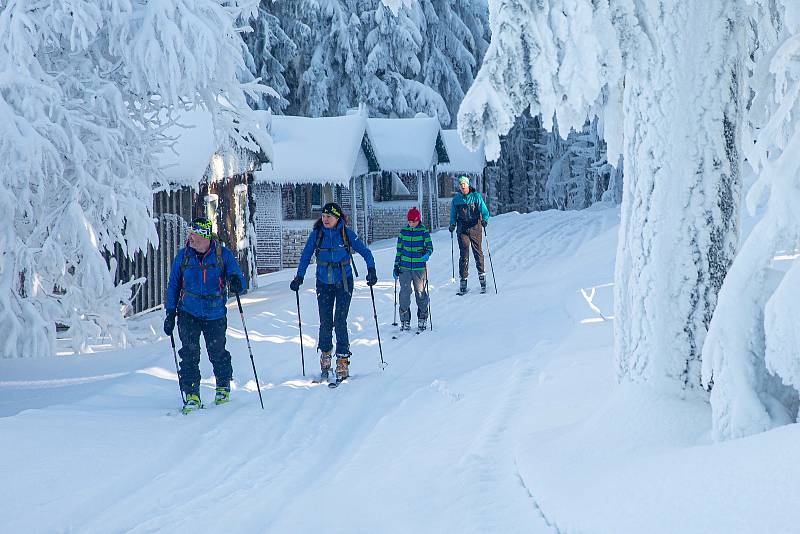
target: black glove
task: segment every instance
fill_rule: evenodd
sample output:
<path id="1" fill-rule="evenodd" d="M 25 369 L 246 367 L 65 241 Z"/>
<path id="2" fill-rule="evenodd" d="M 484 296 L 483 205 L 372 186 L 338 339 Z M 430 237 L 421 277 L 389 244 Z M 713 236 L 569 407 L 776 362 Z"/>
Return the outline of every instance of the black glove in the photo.
<path id="1" fill-rule="evenodd" d="M 237 294 L 241 293 L 242 289 L 242 285 L 240 277 L 236 275 L 230 275 L 228 278 L 229 287 L 232 292 Z"/>
<path id="2" fill-rule="evenodd" d="M 369 267 L 368 270 L 366 277 L 367 284 L 368 286 L 372 286 L 376 284 L 378 279 L 377 276 L 376 271 L 374 267 Z"/>
<path id="3" fill-rule="evenodd" d="M 453 233 L 456 227 L 456 225 L 452 224 L 449 227 L 449 232 L 452 233 Z"/>
<path id="4" fill-rule="evenodd" d="M 399 278 L 400 272 L 399 266 L 395 265 L 393 271 L 393 276 L 395 279 Z"/>
<path id="5" fill-rule="evenodd" d="M 488 224 L 488 222 L 489 221 L 481 219 L 483 220 L 481 220 L 481 225 L 485 228 Z"/>
<path id="6" fill-rule="evenodd" d="M 295 292 L 299 291 L 299 289 L 303 282 L 303 277 L 298 275 L 294 278 L 290 284 L 290 289 Z"/>
<path id="7" fill-rule="evenodd" d="M 164 331 L 167 336 L 171 336 L 173 332 L 175 326 L 176 318 L 176 310 L 167 310 L 163 328 Z"/>

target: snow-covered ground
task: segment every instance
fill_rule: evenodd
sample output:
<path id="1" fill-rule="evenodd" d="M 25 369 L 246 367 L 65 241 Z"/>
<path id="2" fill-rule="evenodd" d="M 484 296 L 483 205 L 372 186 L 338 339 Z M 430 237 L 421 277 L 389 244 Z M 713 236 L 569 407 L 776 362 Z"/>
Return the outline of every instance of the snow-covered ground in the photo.
<path id="1" fill-rule="evenodd" d="M 389 280 L 395 245 L 389 240 L 374 245 L 382 282 L 375 288 L 386 369 L 381 370 L 370 296 L 362 278 L 358 283 L 350 315 L 353 380 L 334 391 L 309 382 L 318 365 L 315 350 L 317 319 L 312 283 L 302 286 L 301 299 L 307 377 L 302 378 L 295 302 L 288 271 L 262 277 L 260 288 L 242 299 L 266 409 L 261 411 L 238 310 L 230 306 L 228 335 L 236 382 L 231 404 L 188 416 L 172 415 L 180 405 L 172 351 L 166 338 L 133 349 L 43 360 L 0 360 L 0 532 L 388 532 L 773 533 L 798 531 L 797 482 L 800 476 L 798 424 L 720 445 L 709 440 L 710 412 L 705 401 L 664 398 L 632 386 L 614 385 L 612 284 L 619 209 L 598 206 L 584 211 L 504 215 L 494 218 L 488 229 L 499 294 L 456 296 L 451 276 L 449 232 L 435 233 L 431 276 L 433 332 L 392 339 L 393 285 Z M 212 396 L 213 383 L 207 380 L 201 392 L 207 402 Z M 153 314 L 149 325 L 160 333 L 160 318 Z M 204 360 L 200 370 L 209 378 L 211 365 Z"/>

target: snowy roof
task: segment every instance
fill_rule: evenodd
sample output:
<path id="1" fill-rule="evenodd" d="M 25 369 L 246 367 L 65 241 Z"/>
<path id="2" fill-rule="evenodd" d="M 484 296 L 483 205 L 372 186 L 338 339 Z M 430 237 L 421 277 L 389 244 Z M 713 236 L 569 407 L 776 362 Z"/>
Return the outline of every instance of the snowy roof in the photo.
<path id="1" fill-rule="evenodd" d="M 202 108 L 177 112 L 177 122 L 164 131 L 164 135 L 169 138 L 172 145 L 156 156 L 163 173 L 169 182 L 173 184 L 195 186 L 203 179 L 209 166 L 214 160 L 214 155 L 224 151 L 227 163 L 222 174 L 229 175 L 244 171 L 252 160 L 264 162 L 269 161 L 271 154 L 269 147 L 269 137 L 257 131 L 258 139 L 251 138 L 254 147 L 261 149 L 259 154 L 251 154 L 246 150 L 236 149 L 228 150 L 221 147 L 226 143 L 220 143 L 215 136 L 211 113 Z M 257 119 L 264 119 L 258 112 L 253 113 Z"/>
<path id="2" fill-rule="evenodd" d="M 416 117 L 414 118 L 371 118 L 367 120 L 369 134 L 375 144 L 375 151 L 382 170 L 389 171 L 405 171 L 430 170 L 434 164 L 448 162 L 447 150 L 441 136 L 441 129 L 438 119 L 429 117 Z"/>
<path id="3" fill-rule="evenodd" d="M 470 151 L 462 142 L 456 129 L 450 130 L 442 130 L 442 136 L 449 156 L 450 162 L 439 165 L 437 169 L 443 172 L 460 173 L 474 173 L 478 174 L 482 173 L 486 163 L 482 144 L 475 152 Z"/>
<path id="4" fill-rule="evenodd" d="M 174 138 L 172 149 L 168 148 L 156 156 L 160 166 L 166 177 L 171 183 L 191 185 L 196 185 L 203 176 L 211 160 L 216 148 L 216 144 L 211 114 L 207 111 L 202 109 L 180 112 L 177 124 L 168 127 L 164 132 L 167 137 Z"/>
<path id="5" fill-rule="evenodd" d="M 362 173 L 356 168 L 363 142 L 370 148 L 364 152 L 371 171 L 378 170 L 378 163 L 373 154 L 369 137 L 366 133 L 366 117 L 360 112 L 345 116 L 315 118 L 273 115 L 271 129 L 274 159 L 272 164 L 255 173 L 257 181 L 280 183 L 324 183 L 348 185 L 352 177 Z"/>

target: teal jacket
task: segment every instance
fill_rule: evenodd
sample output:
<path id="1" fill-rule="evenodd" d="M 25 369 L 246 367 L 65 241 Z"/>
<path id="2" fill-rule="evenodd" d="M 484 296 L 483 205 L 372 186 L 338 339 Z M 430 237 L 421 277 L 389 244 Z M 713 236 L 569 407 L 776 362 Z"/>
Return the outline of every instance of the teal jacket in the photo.
<path id="1" fill-rule="evenodd" d="M 450 218 L 450 225 L 457 225 L 460 232 L 464 232 L 475 226 L 481 219 L 488 222 L 490 215 L 482 196 L 471 186 L 469 192 L 465 195 L 459 191 L 452 199 Z"/>

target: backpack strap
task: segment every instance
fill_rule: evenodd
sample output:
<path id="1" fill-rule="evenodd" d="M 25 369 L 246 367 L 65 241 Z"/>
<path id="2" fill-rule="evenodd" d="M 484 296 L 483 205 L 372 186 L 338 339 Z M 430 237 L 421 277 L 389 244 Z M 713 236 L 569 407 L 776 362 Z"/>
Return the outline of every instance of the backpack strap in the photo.
<path id="1" fill-rule="evenodd" d="M 215 250 L 216 264 L 219 269 L 219 286 L 220 296 L 212 296 L 213 299 L 222 298 L 224 304 L 227 300 L 227 288 L 224 282 L 225 266 L 222 257 L 222 250 L 224 246 L 218 239 L 214 239 L 212 244 L 215 244 Z M 185 287 L 185 271 L 188 267 L 189 259 L 189 246 L 188 240 L 184 249 L 184 253 L 181 264 L 181 291 L 178 302 L 182 301 L 183 297 L 186 292 Z M 200 296 L 193 293 L 192 294 L 196 296 Z"/>
<path id="2" fill-rule="evenodd" d="M 343 225 L 341 230 L 343 243 L 346 251 L 348 255 L 349 261 L 351 265 L 354 272 L 354 276 L 357 277 L 359 276 L 355 263 L 353 259 L 352 249 L 347 235 L 346 229 L 346 225 Z"/>

